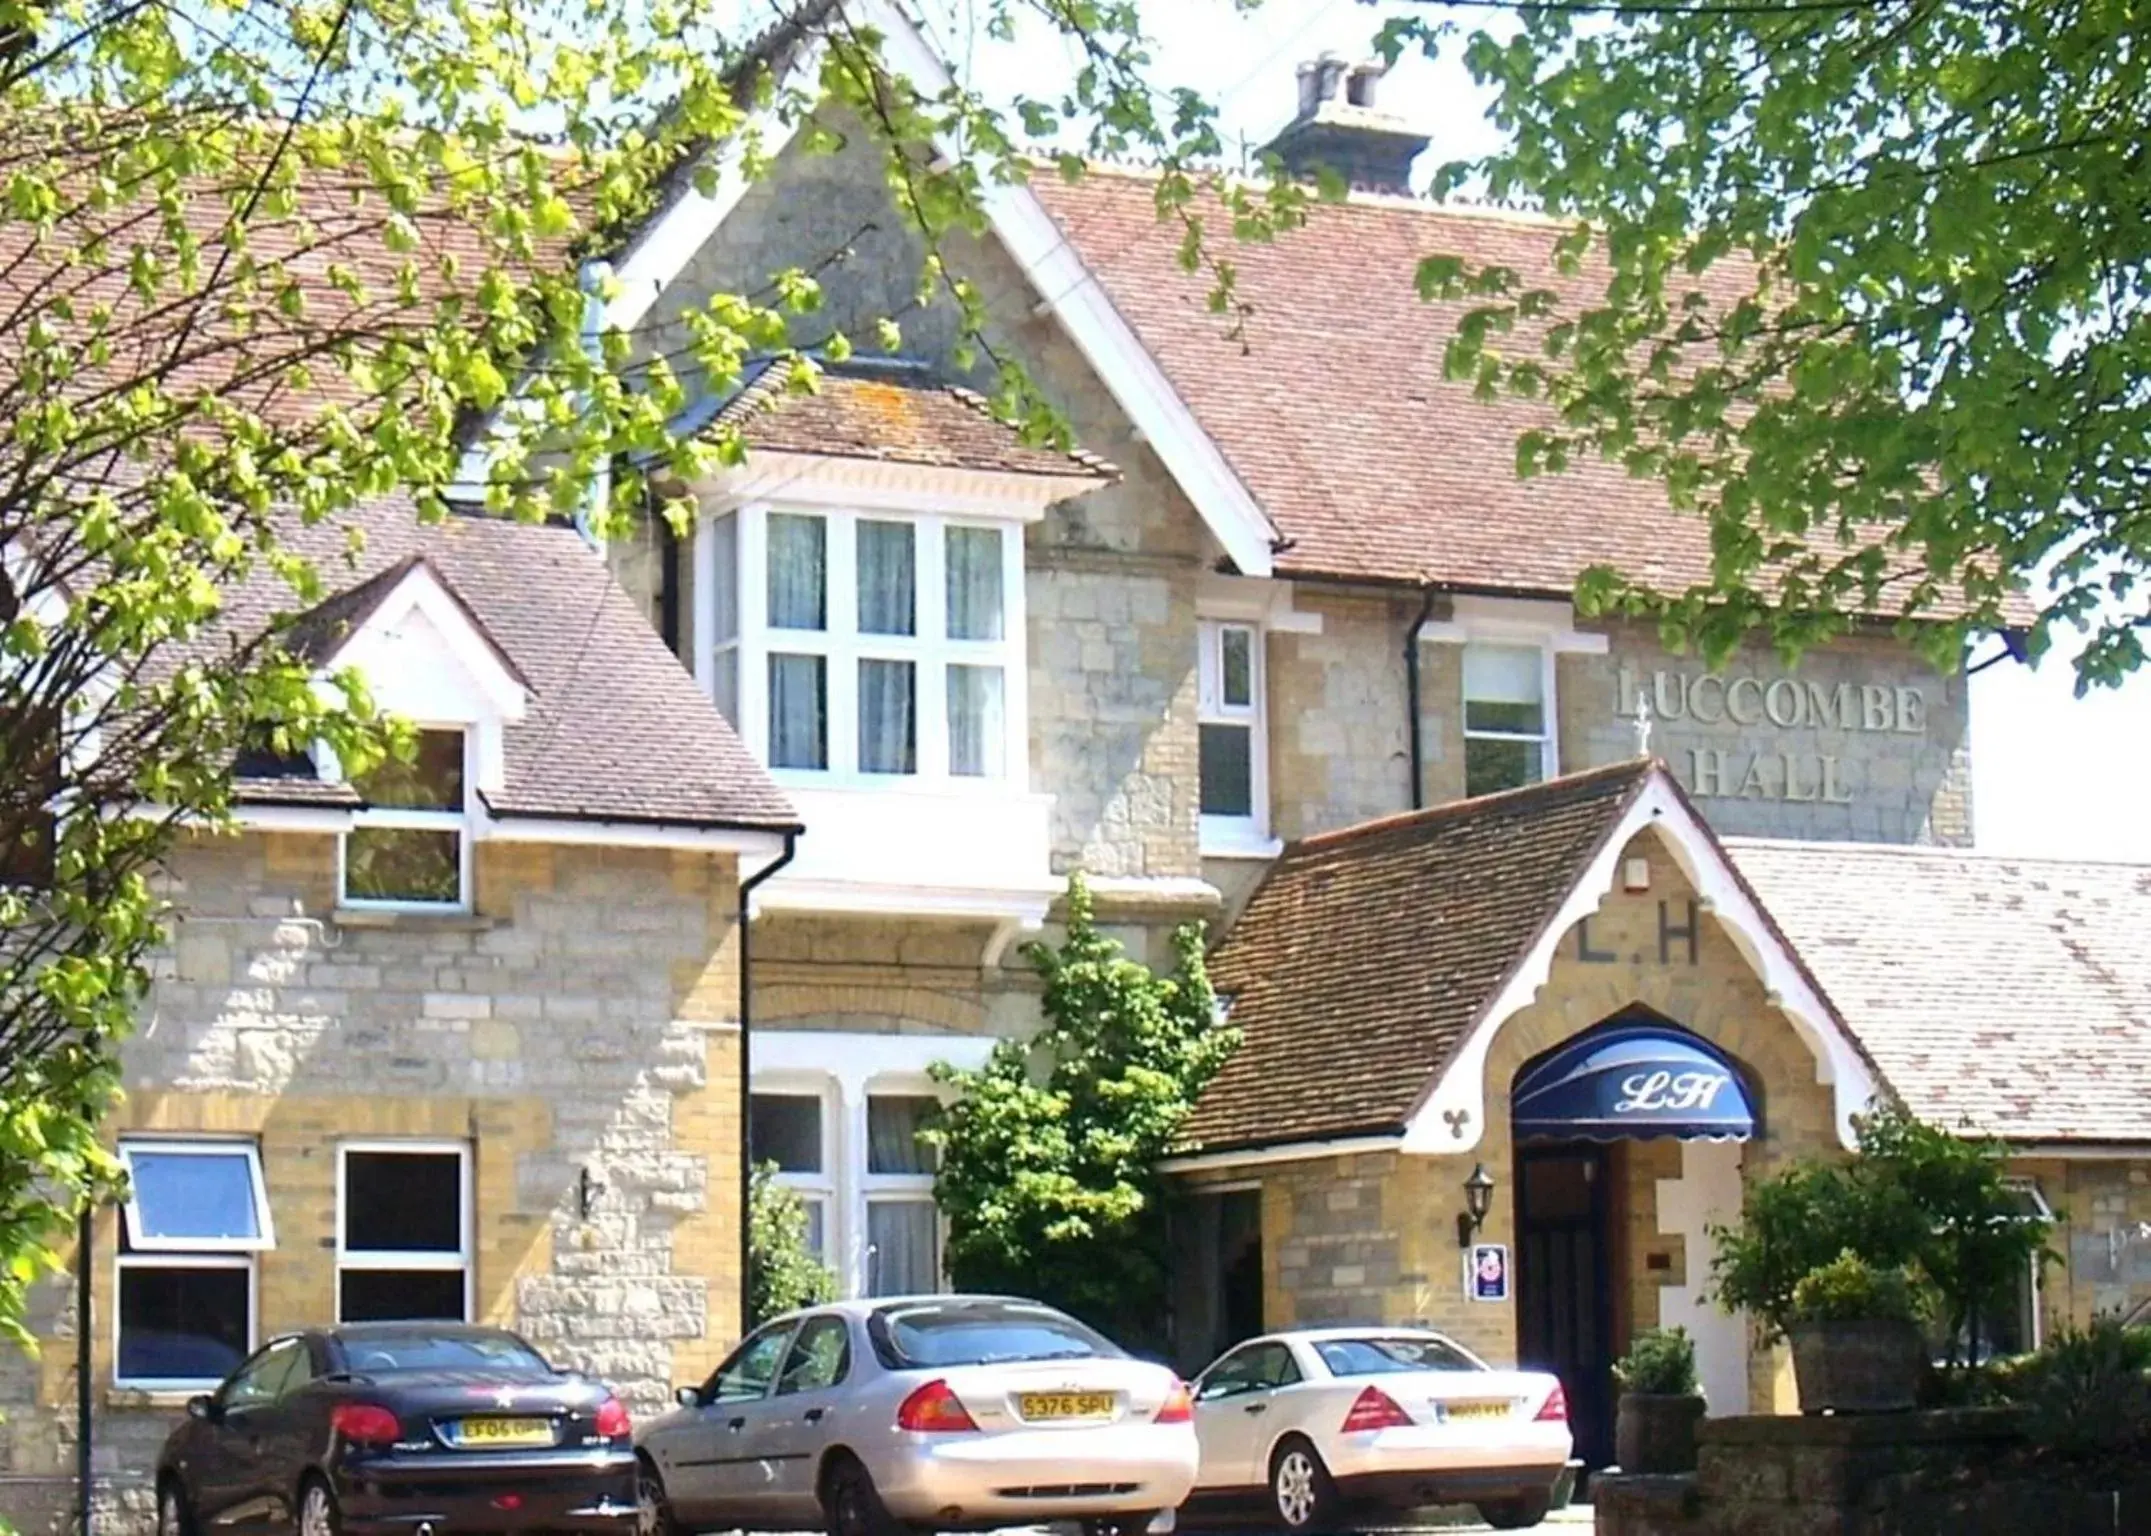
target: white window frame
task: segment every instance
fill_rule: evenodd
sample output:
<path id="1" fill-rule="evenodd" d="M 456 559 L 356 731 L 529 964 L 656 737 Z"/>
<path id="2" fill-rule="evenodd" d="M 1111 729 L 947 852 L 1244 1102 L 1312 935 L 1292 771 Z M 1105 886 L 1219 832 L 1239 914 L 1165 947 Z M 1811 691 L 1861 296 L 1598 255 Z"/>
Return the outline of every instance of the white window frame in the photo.
<path id="1" fill-rule="evenodd" d="M 2043 1346 L 2045 1332 L 2044 1325 L 2043 1266 L 2035 1254 L 2027 1262 L 2029 1273 L 2029 1325 L 2026 1342 L 2029 1350 L 2035 1351 Z M 2003 1180 L 2004 1186 L 2028 1195 L 2035 1209 L 2035 1218 L 2051 1222 L 2054 1218 L 2053 1208 L 2044 1195 L 2036 1178 L 2028 1176 L 2010 1176 Z"/>
<path id="2" fill-rule="evenodd" d="M 1542 730 L 1535 734 L 1475 729 L 1469 724 L 1469 683 L 1460 684 L 1459 719 L 1467 775 L 1470 743 L 1475 740 L 1538 744 L 1539 752 L 1539 772 L 1534 784 L 1559 776 L 1559 758 L 1555 652 L 1544 633 L 1526 633 L 1513 636 L 1492 635 L 1475 632 L 1463 645 L 1459 669 L 1460 677 L 1467 677 L 1470 651 L 1496 649 L 1537 652 L 1541 690 Z"/>
<path id="3" fill-rule="evenodd" d="M 339 907 L 354 910 L 469 913 L 473 906 L 474 826 L 472 807 L 479 764 L 475 744 L 477 726 L 470 722 L 429 720 L 414 723 L 414 728 L 423 731 L 456 731 L 462 743 L 462 807 L 456 811 L 385 808 L 362 808 L 351 811 L 351 829 L 390 828 L 455 832 L 458 836 L 459 888 L 455 903 L 353 897 L 347 890 L 348 832 L 336 838 L 336 899 Z"/>
<path id="4" fill-rule="evenodd" d="M 936 1174 L 876 1174 L 871 1169 L 871 1102 L 878 1097 L 926 1098 L 946 1103 L 948 1098 L 931 1079 L 882 1076 L 869 1081 L 861 1097 L 859 1151 L 856 1168 L 860 1191 L 858 1203 L 859 1294 L 873 1294 L 875 1256 L 871 1242 L 870 1208 L 877 1203 L 926 1205 L 935 1209 L 934 1289 L 946 1287 L 947 1223 L 933 1198 Z"/>
<path id="5" fill-rule="evenodd" d="M 714 701 L 718 659 L 729 653 L 736 669 L 737 731 L 759 762 L 770 765 L 768 664 L 772 654 L 821 656 L 825 661 L 826 769 L 769 768 L 778 783 L 799 788 L 1020 794 L 1027 792 L 1028 728 L 1023 520 L 808 502 L 751 501 L 700 522 L 696 538 L 695 673 Z M 825 628 L 819 631 L 776 629 L 768 625 L 768 518 L 772 515 L 814 517 L 825 522 Z M 864 660 L 910 661 L 915 667 L 915 772 L 903 775 L 859 770 L 857 662 Z M 906 523 L 914 528 L 914 630 L 911 636 L 864 634 L 858 630 L 857 529 L 860 522 Z M 947 638 L 946 530 L 953 527 L 992 529 L 1001 538 L 1003 637 L 992 641 Z M 1003 770 L 999 776 L 954 775 L 949 770 L 948 665 L 997 667 L 1003 676 Z M 715 589 L 719 521 L 732 518 L 735 637 L 720 637 Z"/>
<path id="6" fill-rule="evenodd" d="M 213 1389 L 222 1378 L 131 1377 L 120 1374 L 123 1322 L 123 1276 L 130 1270 L 244 1271 L 246 1278 L 246 1319 L 242 1358 L 251 1357 L 259 1339 L 259 1279 L 257 1254 L 275 1247 L 273 1217 L 268 1200 L 258 1145 L 249 1140 L 196 1137 L 187 1139 L 129 1135 L 121 1139 L 117 1152 L 132 1172 L 129 1154 L 138 1147 L 178 1155 L 230 1156 L 243 1151 L 248 1165 L 261 1234 L 257 1239 L 156 1238 L 146 1247 L 140 1239 L 139 1205 L 132 1191 L 120 1214 L 128 1243 L 115 1245 L 110 1333 L 114 1387 L 129 1390 L 188 1392 Z"/>
<path id="7" fill-rule="evenodd" d="M 758 1077 L 750 1088 L 750 1142 L 752 1098 L 775 1097 L 810 1099 L 819 1104 L 820 1170 L 815 1173 L 779 1171 L 773 1176 L 773 1184 L 794 1193 L 804 1204 L 820 1209 L 822 1249 L 815 1257 L 837 1272 L 838 1227 L 837 1118 L 841 1111 L 832 1081 L 806 1082 L 786 1078 L 771 1082 Z"/>
<path id="8" fill-rule="evenodd" d="M 1213 724 L 1245 727 L 1249 732 L 1251 814 L 1243 816 L 1200 814 L 1199 849 L 1204 856 L 1268 858 L 1280 851 L 1270 834 L 1269 751 L 1267 728 L 1267 626 L 1252 619 L 1233 617 L 1204 618 L 1198 620 L 1198 725 Z M 1250 702 L 1244 705 L 1228 704 L 1223 697 L 1223 637 L 1227 630 L 1242 630 L 1250 636 Z M 1198 749 L 1197 797 L 1201 793 Z"/>
<path id="9" fill-rule="evenodd" d="M 460 1271 L 463 1276 L 463 1322 L 472 1320 L 475 1284 L 475 1225 L 473 1168 L 470 1143 L 461 1140 L 378 1138 L 339 1141 L 336 1146 L 334 1315 L 341 1324 L 342 1278 L 345 1271 Z M 454 1155 L 458 1160 L 459 1214 L 459 1249 L 455 1252 L 349 1249 L 347 1241 L 347 1160 L 352 1153 L 428 1156 Z"/>
<path id="10" fill-rule="evenodd" d="M 1542 689 L 1545 713 L 1540 782 L 1562 773 L 1557 675 L 1559 655 L 1605 656 L 1610 652 L 1610 639 L 1603 633 L 1576 630 L 1573 606 L 1565 601 L 1486 597 L 1466 594 L 1454 598 L 1452 618 L 1422 623 L 1417 637 L 1420 644 L 1488 645 L 1539 649 L 1542 657 Z M 1456 700 L 1459 752 L 1469 752 L 1464 744 L 1472 735 L 1493 738 L 1503 733 L 1467 733 L 1464 721 L 1464 696 L 1461 685 Z"/>

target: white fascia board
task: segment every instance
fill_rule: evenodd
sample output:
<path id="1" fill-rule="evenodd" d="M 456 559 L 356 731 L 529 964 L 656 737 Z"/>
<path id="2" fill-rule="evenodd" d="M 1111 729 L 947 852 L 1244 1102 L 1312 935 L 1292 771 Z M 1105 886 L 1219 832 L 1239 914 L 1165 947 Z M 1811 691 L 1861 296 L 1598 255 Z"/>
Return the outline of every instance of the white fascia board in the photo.
<path id="1" fill-rule="evenodd" d="M 984 1066 L 1000 1039 L 992 1035 L 897 1035 L 849 1031 L 805 1030 L 759 1026 L 753 1029 L 751 1081 L 754 1088 L 766 1091 L 793 1088 L 813 1089 L 833 1077 L 841 1084 L 845 1103 L 861 1103 L 870 1089 L 892 1080 L 913 1091 L 928 1086 L 930 1070 L 937 1062 L 973 1072 Z"/>
<path id="2" fill-rule="evenodd" d="M 1193 1153 L 1165 1158 L 1157 1165 L 1162 1172 L 1183 1174 L 1219 1169 L 1233 1169 L 1374 1153 L 1405 1151 L 1402 1137 L 1395 1136 L 1366 1136 L 1293 1143 L 1251 1149 L 1210 1153 Z"/>
<path id="3" fill-rule="evenodd" d="M 710 478 L 702 485 L 711 506 L 720 509 L 755 503 L 968 516 L 1027 523 L 1041 521 L 1052 504 L 1099 489 L 1104 482 L 1078 473 L 1055 476 L 764 450 L 751 452 L 746 464 Z"/>
<path id="4" fill-rule="evenodd" d="M 1443 1073 L 1424 1095 L 1407 1122 L 1403 1150 L 1418 1155 L 1458 1155 L 1476 1150 L 1484 1133 L 1486 1095 L 1485 1066 L 1493 1038 L 1511 1017 L 1531 1005 L 1550 975 L 1562 940 L 1577 921 L 1592 914 L 1614 886 L 1622 853 L 1633 838 L 1648 827 L 1660 837 L 1697 894 L 1699 908 L 1716 918 L 1762 982 L 1768 1003 L 1783 1012 L 1814 1056 L 1817 1082 L 1831 1086 L 1839 1140 L 1848 1151 L 1856 1145 L 1853 1117 L 1865 1112 L 1878 1097 L 1879 1086 L 1867 1062 L 1833 1009 L 1813 988 L 1797 962 L 1660 767 L 1652 775 L 1502 989 L 1482 1013 Z"/>
<path id="5" fill-rule="evenodd" d="M 730 853 L 744 859 L 767 860 L 781 855 L 786 837 L 782 831 L 750 828 L 734 829 L 683 824 L 594 819 L 588 820 L 532 816 L 498 815 L 475 819 L 474 834 L 478 840 L 563 845 L 676 850 L 709 853 Z"/>
<path id="6" fill-rule="evenodd" d="M 233 807 L 232 818 L 241 829 L 256 831 L 340 835 L 351 830 L 353 823 L 353 811 L 343 808 L 290 805 L 258 804 L 241 802 Z"/>
<path id="7" fill-rule="evenodd" d="M 755 911 L 790 911 L 835 914 L 912 916 L 1013 922 L 1032 929 L 1042 926 L 1060 887 L 1014 888 L 947 887 L 794 879 L 781 874 L 757 890 L 752 899 Z"/>

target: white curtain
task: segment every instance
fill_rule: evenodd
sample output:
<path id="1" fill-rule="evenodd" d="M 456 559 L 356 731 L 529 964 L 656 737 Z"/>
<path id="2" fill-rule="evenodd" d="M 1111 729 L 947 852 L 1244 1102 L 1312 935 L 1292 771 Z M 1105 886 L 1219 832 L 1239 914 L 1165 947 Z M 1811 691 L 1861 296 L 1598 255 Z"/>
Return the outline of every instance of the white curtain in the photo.
<path id="1" fill-rule="evenodd" d="M 946 529 L 947 628 L 950 639 L 997 640 L 1003 638 L 1002 530 L 955 526 Z"/>
<path id="2" fill-rule="evenodd" d="M 859 770 L 870 773 L 907 774 L 916 773 L 915 664 L 909 661 L 862 659 L 858 665 L 859 717 L 858 742 Z"/>
<path id="3" fill-rule="evenodd" d="M 827 767 L 825 694 L 826 662 L 821 656 L 772 654 L 769 661 L 769 729 L 771 766 L 782 768 L 823 769 Z"/>
<path id="4" fill-rule="evenodd" d="M 1003 673 L 1001 668 L 954 664 L 947 668 L 947 693 L 949 717 L 949 770 L 952 775 L 998 778 L 1004 773 L 1006 736 Z"/>
<path id="5" fill-rule="evenodd" d="M 868 1202 L 868 1293 L 874 1297 L 935 1292 L 939 1284 L 937 1255 L 938 1225 L 936 1207 L 928 1200 L 874 1200 Z"/>
<path id="6" fill-rule="evenodd" d="M 821 631 L 826 628 L 826 523 L 819 517 L 772 513 L 767 521 L 768 623 L 775 628 Z"/>
<path id="7" fill-rule="evenodd" d="M 939 1101 L 923 1095 L 873 1094 L 868 1099 L 868 1173 L 880 1175 L 929 1174 L 934 1171 L 933 1150 L 917 1138 Z"/>
<path id="8" fill-rule="evenodd" d="M 858 626 L 860 633 L 895 635 L 915 634 L 914 528 L 910 524 L 861 520 L 857 525 Z"/>

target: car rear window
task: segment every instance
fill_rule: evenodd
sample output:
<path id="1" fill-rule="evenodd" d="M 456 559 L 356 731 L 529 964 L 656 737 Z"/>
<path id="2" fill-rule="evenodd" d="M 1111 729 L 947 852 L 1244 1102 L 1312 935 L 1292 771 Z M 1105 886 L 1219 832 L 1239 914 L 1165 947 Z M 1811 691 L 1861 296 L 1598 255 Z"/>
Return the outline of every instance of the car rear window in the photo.
<path id="1" fill-rule="evenodd" d="M 525 1373 L 550 1373 L 551 1367 L 544 1357 L 519 1338 L 506 1333 L 449 1332 L 416 1328 L 391 1330 L 370 1329 L 361 1335 L 342 1335 L 340 1340 L 350 1371 L 371 1375 L 415 1372 L 480 1370 Z"/>
<path id="2" fill-rule="evenodd" d="M 926 1301 L 879 1309 L 869 1319 L 869 1337 L 885 1369 L 915 1369 L 1049 1359 L 1120 1358 L 1123 1351 L 1073 1318 L 1039 1305 L 1009 1302 Z"/>
<path id="3" fill-rule="evenodd" d="M 1362 1338 L 1333 1339 L 1317 1342 L 1314 1347 L 1333 1375 L 1350 1376 L 1418 1371 L 1478 1371 L 1484 1368 L 1461 1350 L 1443 1339 L 1427 1337 L 1373 1336 Z"/>

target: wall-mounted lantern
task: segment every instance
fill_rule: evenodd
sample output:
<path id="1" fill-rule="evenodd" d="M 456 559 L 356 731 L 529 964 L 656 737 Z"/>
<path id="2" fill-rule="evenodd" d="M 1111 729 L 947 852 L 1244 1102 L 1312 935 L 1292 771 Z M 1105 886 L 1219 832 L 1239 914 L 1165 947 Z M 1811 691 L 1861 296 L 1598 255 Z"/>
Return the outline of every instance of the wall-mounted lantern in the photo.
<path id="1" fill-rule="evenodd" d="M 1464 1183 L 1465 1210 L 1458 1215 L 1459 1248 L 1469 1249 L 1477 1231 L 1483 1224 L 1490 1210 L 1495 1184 L 1493 1179 L 1481 1163 L 1475 1163 L 1474 1169 Z"/>

